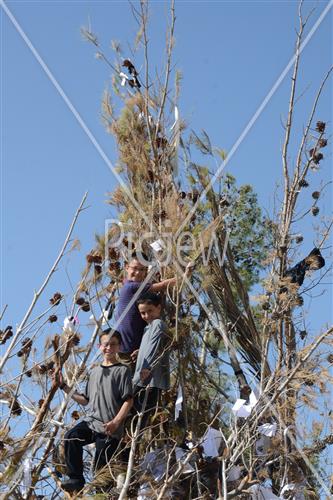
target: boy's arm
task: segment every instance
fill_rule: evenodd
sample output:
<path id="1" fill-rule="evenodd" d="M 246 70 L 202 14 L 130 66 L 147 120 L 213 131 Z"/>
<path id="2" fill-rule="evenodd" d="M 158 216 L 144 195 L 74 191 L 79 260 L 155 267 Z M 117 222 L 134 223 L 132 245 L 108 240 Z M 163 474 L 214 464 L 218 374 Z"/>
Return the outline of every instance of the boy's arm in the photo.
<path id="1" fill-rule="evenodd" d="M 72 395 L 71 397 L 74 401 L 83 406 L 86 406 L 89 402 L 88 398 L 86 398 L 83 394 L 79 394 L 79 393 L 75 391 Z M 64 382 L 63 376 L 61 371 L 59 371 L 56 378 L 59 384 L 59 386 L 64 392 L 68 394 L 70 391 L 70 389 L 65 381 Z"/>
<path id="2" fill-rule="evenodd" d="M 161 353 L 161 346 L 164 335 L 163 323 L 160 319 L 154 325 L 154 329 L 151 335 L 150 341 L 148 345 L 145 345 L 144 358 L 144 362 L 143 369 L 151 370 L 154 367 L 152 366 Z"/>
<path id="3" fill-rule="evenodd" d="M 171 279 L 166 279 L 157 283 L 152 284 L 149 289 L 150 292 L 154 292 L 157 293 L 163 291 L 169 287 L 167 286 L 174 286 L 176 283 L 176 278 L 169 278 Z"/>
<path id="4" fill-rule="evenodd" d="M 74 401 L 83 406 L 84 406 L 88 405 L 89 401 L 83 394 L 79 394 L 78 392 L 74 392 L 71 397 Z M 66 383 L 64 383 L 60 386 L 62 390 L 68 394 L 70 391 L 70 389 Z"/>
<path id="5" fill-rule="evenodd" d="M 152 284 L 149 289 L 149 291 L 157 293 L 165 290 L 170 286 L 175 286 L 177 280 L 175 276 L 174 278 L 166 279 L 157 283 Z M 185 273 L 186 278 L 192 271 L 194 266 L 194 262 L 189 262 L 186 267 L 185 272 Z"/>
<path id="6" fill-rule="evenodd" d="M 105 433 L 109 435 L 112 435 L 126 418 L 129 412 L 133 405 L 133 398 L 129 397 L 122 405 L 116 416 L 110 421 L 104 424 Z"/>

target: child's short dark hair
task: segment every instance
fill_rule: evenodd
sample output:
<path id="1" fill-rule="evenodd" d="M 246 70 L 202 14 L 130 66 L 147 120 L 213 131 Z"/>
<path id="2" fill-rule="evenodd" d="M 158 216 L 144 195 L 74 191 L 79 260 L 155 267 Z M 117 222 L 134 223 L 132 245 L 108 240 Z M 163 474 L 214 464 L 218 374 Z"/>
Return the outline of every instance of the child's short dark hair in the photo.
<path id="1" fill-rule="evenodd" d="M 102 331 L 99 335 L 99 340 L 100 344 L 101 342 L 102 337 L 109 334 L 112 339 L 113 337 L 117 339 L 119 343 L 120 344 L 122 340 L 121 335 L 118 331 L 111 329 L 113 328 L 109 328 L 107 329 Z"/>
<path id="2" fill-rule="evenodd" d="M 161 296 L 158 294 L 151 292 L 148 291 L 139 298 L 136 303 L 138 305 L 143 304 L 147 304 L 157 306 L 161 304 Z"/>

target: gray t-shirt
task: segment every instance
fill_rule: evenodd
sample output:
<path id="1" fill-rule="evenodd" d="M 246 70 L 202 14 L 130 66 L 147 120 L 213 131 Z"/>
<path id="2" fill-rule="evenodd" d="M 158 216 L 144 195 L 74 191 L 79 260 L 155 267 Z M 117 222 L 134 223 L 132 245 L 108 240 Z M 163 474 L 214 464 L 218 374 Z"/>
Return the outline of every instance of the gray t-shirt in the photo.
<path id="1" fill-rule="evenodd" d="M 84 419 L 90 428 L 96 432 L 105 434 L 103 424 L 108 422 L 116 416 L 124 402 L 132 396 L 132 386 L 131 373 L 128 367 L 120 363 L 117 363 L 109 366 L 100 365 L 93 368 L 89 374 L 85 392 L 85 396 L 89 401 L 90 410 Z M 113 438 L 120 439 L 123 433 L 123 426 L 122 424 L 112 436 Z"/>
<path id="2" fill-rule="evenodd" d="M 168 341 L 168 337 L 166 333 L 166 327 L 163 321 L 159 319 L 155 319 L 145 328 L 138 355 L 137 359 L 135 372 L 133 378 L 133 385 L 143 387 L 149 383 L 151 387 L 154 387 L 165 390 L 169 389 L 170 385 L 170 373 L 169 362 Z M 151 377 L 146 380 L 145 383 L 140 380 L 140 373 L 143 368 L 146 368 L 152 370 Z"/>

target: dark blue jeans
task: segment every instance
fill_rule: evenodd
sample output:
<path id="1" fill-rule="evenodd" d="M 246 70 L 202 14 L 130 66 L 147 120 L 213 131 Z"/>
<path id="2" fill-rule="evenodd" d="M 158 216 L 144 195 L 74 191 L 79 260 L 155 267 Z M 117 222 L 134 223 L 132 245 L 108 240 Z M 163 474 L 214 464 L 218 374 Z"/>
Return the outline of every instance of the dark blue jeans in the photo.
<path id="1" fill-rule="evenodd" d="M 146 426 L 148 418 L 154 413 L 158 405 L 161 389 L 154 387 L 148 388 L 148 394 L 146 404 L 141 422 L 140 429 L 144 429 Z M 136 386 L 134 390 L 134 410 L 141 413 L 145 397 L 146 389 L 147 388 L 143 387 Z"/>
<path id="2" fill-rule="evenodd" d="M 94 468 L 96 472 L 107 464 L 112 457 L 119 444 L 119 440 L 94 431 L 89 428 L 87 422 L 83 421 L 79 423 L 65 434 L 65 458 L 67 469 L 67 473 L 70 478 L 81 479 L 83 478 L 83 446 L 90 444 L 95 442 L 96 450 L 94 460 Z"/>

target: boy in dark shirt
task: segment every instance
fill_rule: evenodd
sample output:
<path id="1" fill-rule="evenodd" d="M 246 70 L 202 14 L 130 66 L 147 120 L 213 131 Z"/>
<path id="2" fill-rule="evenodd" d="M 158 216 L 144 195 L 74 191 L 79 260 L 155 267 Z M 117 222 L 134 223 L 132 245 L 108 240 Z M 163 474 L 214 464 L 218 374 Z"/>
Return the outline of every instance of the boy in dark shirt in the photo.
<path id="1" fill-rule="evenodd" d="M 142 409 L 143 403 L 145 396 L 146 390 L 148 390 L 147 399 L 143 417 L 140 425 L 144 427 L 149 415 L 156 407 L 162 390 L 168 390 L 170 386 L 170 372 L 169 363 L 168 340 L 165 323 L 161 319 L 161 297 L 155 293 L 148 292 L 137 301 L 139 311 L 142 317 L 148 325 L 145 329 L 137 358 L 136 367 L 133 379 L 133 383 L 135 396 L 134 407 L 139 413 Z M 145 388 L 149 385 L 148 389 Z"/>
<path id="2" fill-rule="evenodd" d="M 131 259 L 125 267 L 127 276 L 121 289 L 115 313 L 115 319 L 117 323 L 123 313 L 136 293 L 141 287 L 138 298 L 147 292 L 159 292 L 167 289 L 168 286 L 172 286 L 176 283 L 176 278 L 167 279 L 157 283 L 142 285 L 147 273 L 147 266 L 143 265 L 138 255 L 133 254 Z M 147 325 L 145 321 L 140 314 L 135 300 L 117 326 L 116 324 L 116 329 L 120 332 L 122 340 L 121 345 L 121 359 L 128 361 L 135 361 L 137 356 L 144 330 Z"/>
<path id="3" fill-rule="evenodd" d="M 121 337 L 119 333 L 110 329 L 103 332 L 100 336 L 100 343 L 99 347 L 103 355 L 103 360 L 101 364 L 91 369 L 84 394 L 75 393 L 71 396 L 76 402 L 84 406 L 90 404 L 90 411 L 84 419 L 65 434 L 65 458 L 69 480 L 62 482 L 62 488 L 67 491 L 76 491 L 83 488 L 85 481 L 83 475 L 83 446 L 95 442 L 96 450 L 94 461 L 95 470 L 99 470 L 107 464 L 116 450 L 123 434 L 123 428 L 124 422 L 133 404 L 131 374 L 129 368 L 119 362 L 118 355 L 120 347 Z M 61 389 L 68 393 L 69 389 L 59 373 L 59 381 Z"/>

